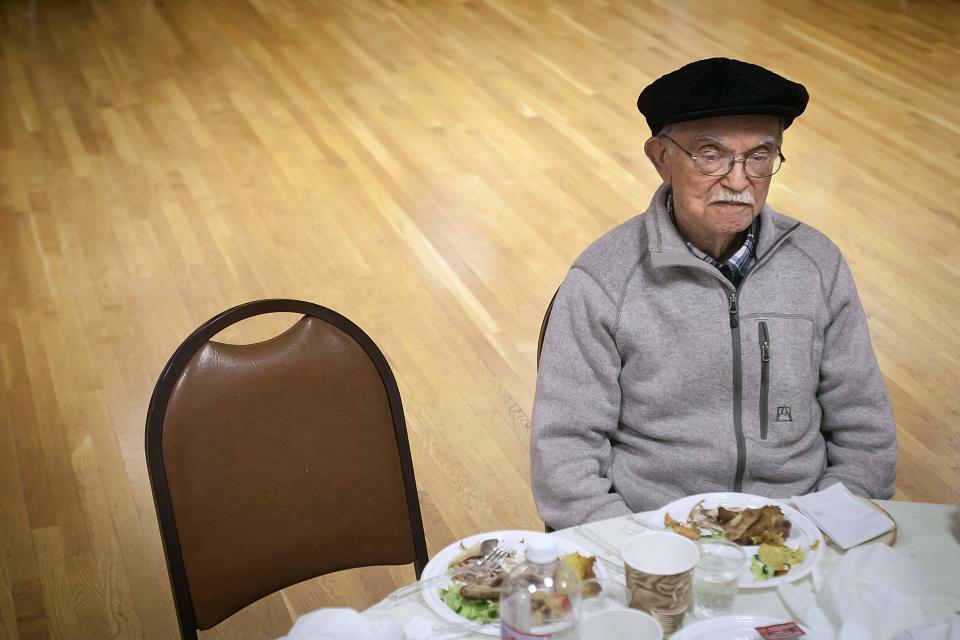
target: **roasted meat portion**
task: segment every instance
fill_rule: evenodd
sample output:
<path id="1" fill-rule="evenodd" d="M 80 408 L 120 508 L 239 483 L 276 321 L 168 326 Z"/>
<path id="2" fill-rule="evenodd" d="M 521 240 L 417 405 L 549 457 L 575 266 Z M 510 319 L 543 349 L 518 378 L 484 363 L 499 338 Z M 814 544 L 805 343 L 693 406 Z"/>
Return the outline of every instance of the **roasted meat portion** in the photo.
<path id="1" fill-rule="evenodd" d="M 729 512 L 735 514 L 723 526 L 724 532 L 729 540 L 738 544 L 745 545 L 759 544 L 764 541 L 777 541 L 781 543 L 789 536 L 791 525 L 779 507 L 771 505 L 766 505 L 759 508 L 746 508 L 737 512 Z M 721 507 L 720 511 L 727 511 Z"/>
<path id="2" fill-rule="evenodd" d="M 451 577 L 456 581 L 464 584 L 460 593 L 463 598 L 470 599 L 490 599 L 495 600 L 499 598 L 501 586 L 508 573 L 508 567 L 501 563 L 485 571 L 478 571 L 477 565 L 481 560 L 490 556 L 501 542 L 496 539 L 488 539 L 461 550 L 448 564 L 448 568 L 452 573 Z"/>
<path id="3" fill-rule="evenodd" d="M 717 520 L 720 525 L 725 525 L 738 515 L 741 512 L 738 510 L 730 510 L 720 505 L 717 509 Z"/>
<path id="4" fill-rule="evenodd" d="M 460 593 L 464 598 L 477 599 L 499 599 L 502 584 L 508 573 L 502 568 L 498 567 L 496 570 L 487 572 L 483 574 L 471 577 L 471 582 L 464 585 Z"/>
<path id="5" fill-rule="evenodd" d="M 767 505 L 757 508 L 731 509 L 721 506 L 706 510 L 702 501 L 693 508 L 685 522 L 680 522 L 671 517 L 668 512 L 664 517 L 664 527 L 695 541 L 706 535 L 721 533 L 730 541 L 742 545 L 757 545 L 765 542 L 782 545 L 790 533 L 791 525 L 779 506 Z"/>

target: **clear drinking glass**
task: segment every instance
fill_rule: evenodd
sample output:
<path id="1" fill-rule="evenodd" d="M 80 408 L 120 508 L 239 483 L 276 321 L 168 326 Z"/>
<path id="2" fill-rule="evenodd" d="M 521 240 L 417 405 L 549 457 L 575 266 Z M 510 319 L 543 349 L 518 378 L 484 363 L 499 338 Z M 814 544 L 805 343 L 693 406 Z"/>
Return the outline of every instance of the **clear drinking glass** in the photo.
<path id="1" fill-rule="evenodd" d="M 617 609 L 624 609 L 628 607 L 628 596 L 622 579 L 618 580 L 611 578 L 589 578 L 581 581 L 582 590 L 581 605 L 581 616 L 588 617 L 594 613 Z"/>
<path id="2" fill-rule="evenodd" d="M 623 578 L 587 578 L 582 581 L 582 597 L 580 603 L 580 614 L 577 619 L 577 637 L 581 640 L 663 640 L 663 630 L 659 623 L 651 616 L 641 611 L 628 607 L 628 595 Z"/>
<path id="3" fill-rule="evenodd" d="M 693 586 L 694 592 L 694 612 L 700 619 L 731 614 L 737 595 L 739 577 L 747 559 L 744 550 L 734 543 L 722 541 L 704 541 L 700 543 L 700 558 L 695 569 Z"/>

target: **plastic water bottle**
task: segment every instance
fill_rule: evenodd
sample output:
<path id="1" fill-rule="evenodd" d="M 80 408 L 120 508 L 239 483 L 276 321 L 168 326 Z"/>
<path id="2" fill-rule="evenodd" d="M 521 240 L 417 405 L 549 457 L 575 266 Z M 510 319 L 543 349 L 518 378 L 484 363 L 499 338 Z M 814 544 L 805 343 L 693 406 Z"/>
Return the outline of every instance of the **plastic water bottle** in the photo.
<path id="1" fill-rule="evenodd" d="M 526 559 L 513 569 L 502 585 L 500 602 L 501 640 L 538 640 L 574 638 L 581 596 L 580 582 L 575 573 L 560 558 L 556 541 L 550 536 L 535 533 L 526 536 Z"/>

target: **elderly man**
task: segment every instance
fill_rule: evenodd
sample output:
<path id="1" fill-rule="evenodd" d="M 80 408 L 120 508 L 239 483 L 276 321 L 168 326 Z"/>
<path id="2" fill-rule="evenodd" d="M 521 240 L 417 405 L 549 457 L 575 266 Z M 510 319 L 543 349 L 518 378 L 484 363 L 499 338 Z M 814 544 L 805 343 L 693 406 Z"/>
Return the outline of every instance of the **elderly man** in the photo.
<path id="1" fill-rule="evenodd" d="M 836 246 L 819 231 L 773 210 L 765 202 L 772 177 L 782 165 L 782 133 L 807 106 L 806 89 L 763 68 L 736 60 L 712 59 L 691 63 L 656 80 L 642 92 L 637 103 L 653 133 L 644 150 L 663 181 L 646 211 L 615 228 L 589 246 L 574 263 L 557 294 L 543 344 L 532 422 L 532 485 L 540 515 L 549 526 L 560 527 L 652 509 L 684 495 L 730 490 L 780 498 L 807 493 L 840 482 L 859 495 L 882 498 L 893 495 L 897 442 L 889 399 L 872 349 L 866 320 L 850 271 Z"/>

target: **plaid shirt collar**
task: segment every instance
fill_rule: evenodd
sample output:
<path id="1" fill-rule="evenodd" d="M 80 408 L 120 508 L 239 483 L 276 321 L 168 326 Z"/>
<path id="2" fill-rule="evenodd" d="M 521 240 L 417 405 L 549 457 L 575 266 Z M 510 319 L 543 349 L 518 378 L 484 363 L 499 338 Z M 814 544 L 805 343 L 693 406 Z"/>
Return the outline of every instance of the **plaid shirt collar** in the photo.
<path id="1" fill-rule="evenodd" d="M 721 263 L 700 250 L 684 238 L 687 247 L 693 255 L 718 269 L 736 287 L 746 274 L 752 258 L 755 256 L 756 240 L 759 233 L 760 217 L 756 216 L 753 220 L 748 230 L 743 245 L 725 261 Z M 674 204 L 672 190 L 667 195 L 667 209 L 677 228 L 674 211 Z"/>

